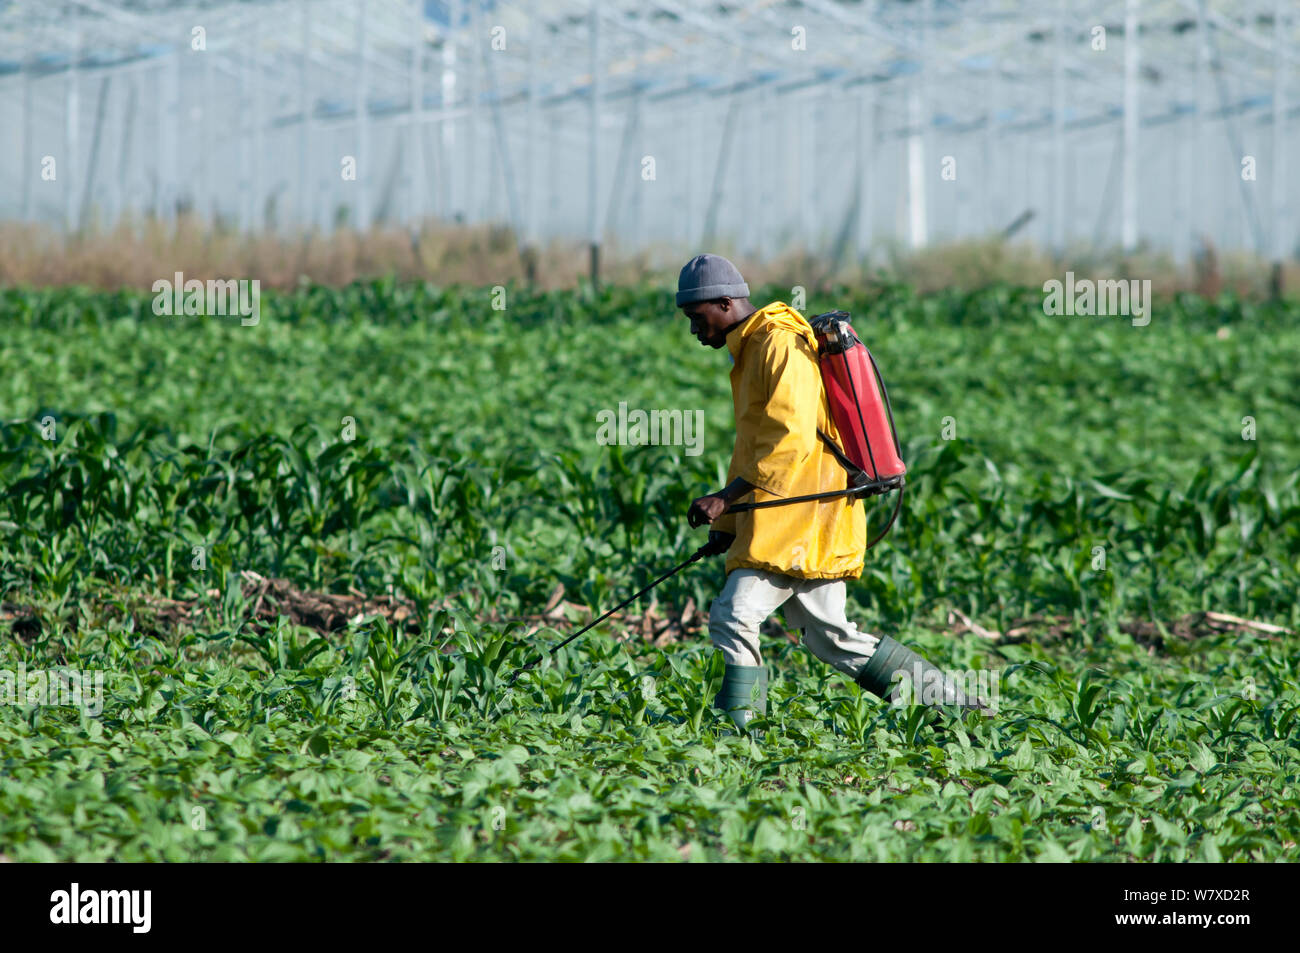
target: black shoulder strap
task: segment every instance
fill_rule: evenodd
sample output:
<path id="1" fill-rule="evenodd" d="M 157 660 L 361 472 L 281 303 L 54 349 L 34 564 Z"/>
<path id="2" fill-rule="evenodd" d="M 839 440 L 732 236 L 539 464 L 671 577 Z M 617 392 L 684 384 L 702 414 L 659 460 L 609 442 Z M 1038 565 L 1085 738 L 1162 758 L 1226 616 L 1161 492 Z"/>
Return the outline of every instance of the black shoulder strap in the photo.
<path id="1" fill-rule="evenodd" d="M 827 444 L 828 448 L 840 463 L 846 468 L 853 483 L 858 484 L 869 482 L 868 474 L 850 460 L 842 450 L 825 432 L 818 428 L 817 432 L 820 438 Z"/>

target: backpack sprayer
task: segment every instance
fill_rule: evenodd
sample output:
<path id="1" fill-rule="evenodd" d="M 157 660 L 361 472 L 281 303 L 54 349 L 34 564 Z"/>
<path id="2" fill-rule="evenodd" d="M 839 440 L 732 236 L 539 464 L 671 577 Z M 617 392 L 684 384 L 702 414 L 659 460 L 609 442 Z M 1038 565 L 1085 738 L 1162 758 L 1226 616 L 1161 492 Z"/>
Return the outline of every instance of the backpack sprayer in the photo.
<path id="1" fill-rule="evenodd" d="M 810 322 L 818 341 L 818 361 L 831 415 L 844 446 L 840 446 L 819 428 L 818 435 L 848 472 L 848 486 L 842 490 L 757 502 L 733 504 L 728 513 L 841 497 L 857 498 L 884 494 L 896 489 L 899 493 L 893 513 L 883 529 L 865 548 L 870 549 L 886 535 L 900 511 L 906 470 L 886 388 L 874 358 L 852 329 L 847 311 L 832 311 L 815 316 Z"/>
<path id="2" fill-rule="evenodd" d="M 887 534 L 900 512 L 906 471 L 887 392 L 876 362 L 851 327 L 848 312 L 838 310 L 817 315 L 809 322 L 817 338 L 818 362 L 832 420 L 843 443 L 842 447 L 819 429 L 818 434 L 849 474 L 846 489 L 758 502 L 731 504 L 726 512 L 740 512 L 783 505 L 844 497 L 851 500 L 899 491 L 893 512 L 883 529 L 865 547 L 870 549 Z M 550 655 L 705 555 L 704 546 L 687 559 L 549 650 Z M 544 659 L 543 654 L 514 672 L 507 684 L 512 686 L 520 675 Z"/>

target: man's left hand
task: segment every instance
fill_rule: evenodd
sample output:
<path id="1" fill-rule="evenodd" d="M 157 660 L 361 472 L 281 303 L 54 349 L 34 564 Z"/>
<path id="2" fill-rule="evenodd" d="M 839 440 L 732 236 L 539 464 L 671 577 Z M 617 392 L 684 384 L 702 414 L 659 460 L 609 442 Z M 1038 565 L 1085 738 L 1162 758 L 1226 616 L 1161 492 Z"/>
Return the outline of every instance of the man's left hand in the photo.
<path id="1" fill-rule="evenodd" d="M 733 534 L 711 529 L 706 545 L 702 547 L 703 555 L 708 556 L 719 555 L 727 552 L 736 538 Z"/>

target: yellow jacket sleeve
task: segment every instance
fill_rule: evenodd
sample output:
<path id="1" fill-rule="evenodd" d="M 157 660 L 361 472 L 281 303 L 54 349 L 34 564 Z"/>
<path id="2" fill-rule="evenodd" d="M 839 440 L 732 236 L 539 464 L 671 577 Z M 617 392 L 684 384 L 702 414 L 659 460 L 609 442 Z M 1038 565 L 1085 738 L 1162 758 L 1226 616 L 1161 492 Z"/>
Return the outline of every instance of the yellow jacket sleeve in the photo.
<path id="1" fill-rule="evenodd" d="M 750 393 L 766 393 L 766 403 L 751 405 L 747 413 L 753 415 L 746 429 L 753 435 L 753 453 L 738 475 L 755 486 L 777 496 L 788 495 L 793 476 L 817 447 L 817 413 L 821 390 L 820 377 L 815 354 L 806 339 L 794 333 L 777 330 L 762 336 L 759 360 L 751 362 L 746 369 L 747 374 L 760 375 Z"/>

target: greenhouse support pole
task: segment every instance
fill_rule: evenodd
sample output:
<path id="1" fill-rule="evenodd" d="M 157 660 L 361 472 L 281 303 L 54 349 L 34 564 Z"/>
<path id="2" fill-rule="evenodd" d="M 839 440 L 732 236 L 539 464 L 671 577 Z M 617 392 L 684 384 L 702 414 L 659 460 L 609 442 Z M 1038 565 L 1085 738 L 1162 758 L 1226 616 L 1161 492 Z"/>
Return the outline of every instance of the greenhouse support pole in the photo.
<path id="1" fill-rule="evenodd" d="M 717 236 L 718 220 L 725 184 L 725 177 L 729 162 L 732 140 L 740 105 L 739 96 L 733 87 L 722 123 L 709 197 L 705 211 L 702 238 L 702 245 L 712 245 Z"/>
<path id="2" fill-rule="evenodd" d="M 492 50 L 480 41 L 477 66 L 491 100 L 491 114 L 496 142 L 496 157 L 505 186 L 507 202 L 507 212 L 522 265 L 527 269 L 527 253 L 524 232 L 524 221 L 518 194 L 516 176 L 509 149 L 509 144 L 497 80 L 495 58 L 498 51 Z"/>
<path id="3" fill-rule="evenodd" d="M 64 178 L 63 188 L 65 229 L 73 230 L 77 227 L 75 202 L 76 162 L 78 149 L 79 107 L 78 61 L 80 56 L 81 37 L 79 31 L 73 31 L 73 44 L 66 90 L 65 115 L 65 144 L 66 152 L 61 173 Z M 61 174 L 56 166 L 56 175 Z"/>
<path id="4" fill-rule="evenodd" d="M 153 192 L 153 216 L 160 221 L 166 221 L 167 193 L 166 169 L 167 135 L 166 108 L 167 104 L 166 81 L 166 65 L 160 61 L 156 71 L 150 70 L 149 81 L 154 97 L 154 117 L 155 123 L 152 156 L 153 160 L 154 185 Z"/>
<path id="5" fill-rule="evenodd" d="M 254 57 L 251 67 L 251 77 L 250 93 L 252 100 L 253 144 L 252 177 L 252 226 L 260 230 L 267 226 L 265 185 L 267 166 L 265 155 L 264 132 L 266 123 L 265 116 L 264 89 L 266 85 L 266 71 L 264 59 L 254 46 L 251 52 Z"/>
<path id="6" fill-rule="evenodd" d="M 465 101 L 467 105 L 464 144 L 465 161 L 464 165 L 465 217 L 466 222 L 479 222 L 487 217 L 485 210 L 490 205 L 490 199 L 484 199 L 480 181 L 485 161 L 479 154 L 484 83 L 480 66 L 479 45 L 482 41 L 482 0 L 467 0 L 466 23 L 469 42 L 464 61 L 464 74 L 466 78 L 466 92 Z"/>
<path id="7" fill-rule="evenodd" d="M 684 195 L 682 206 L 687 209 L 687 226 L 685 231 L 688 243 L 693 245 L 701 243 L 703 239 L 702 231 L 696 232 L 697 223 L 703 222 L 700 183 L 704 182 L 705 166 L 703 148 L 692 150 L 689 161 L 683 160 L 683 169 L 686 173 L 682 177 Z M 690 111 L 691 141 L 704 143 L 706 124 L 703 103 L 695 102 Z M 806 134 L 800 136 L 800 143 L 807 140 Z"/>
<path id="8" fill-rule="evenodd" d="M 998 200 L 1000 179 L 995 173 L 996 123 L 1000 91 L 1000 51 L 995 48 L 992 53 L 987 89 L 987 117 L 982 144 L 984 212 L 984 229 L 991 235 L 999 229 L 1002 207 Z M 993 13 L 993 0 L 987 0 L 984 13 L 991 23 Z"/>
<path id="9" fill-rule="evenodd" d="M 1066 239 L 1066 202 L 1065 161 L 1066 157 L 1065 140 L 1065 37 L 1066 29 L 1064 0 L 1056 0 L 1055 41 L 1056 53 L 1053 64 L 1052 85 L 1053 109 L 1052 166 L 1052 249 L 1059 255 L 1063 252 Z"/>
<path id="10" fill-rule="evenodd" d="M 1197 8 L 1197 67 L 1195 85 L 1196 104 L 1195 125 L 1195 146 L 1197 161 L 1192 164 L 1192 175 L 1188 184 L 1192 193 L 1189 197 L 1189 208 L 1194 209 L 1190 216 L 1191 229 L 1202 233 L 1208 240 L 1215 213 L 1212 203 L 1216 190 L 1201 191 L 1197 188 L 1199 172 L 1212 162 L 1207 115 L 1208 97 L 1207 79 L 1211 65 L 1211 60 L 1205 2 L 1201 0 Z M 1211 166 L 1205 169 L 1213 179 L 1213 170 Z"/>
<path id="11" fill-rule="evenodd" d="M 413 19 L 410 82 L 409 148 L 411 152 L 411 198 L 410 219 L 412 234 L 418 236 L 425 211 L 425 192 L 426 172 L 424 152 L 422 147 L 423 119 L 423 75 L 424 22 L 421 0 L 416 0 L 412 4 Z"/>
<path id="12" fill-rule="evenodd" d="M 871 234 L 871 220 L 869 215 L 871 182 L 871 152 L 870 143 L 873 135 L 872 120 L 872 100 L 865 84 L 859 90 L 857 101 L 857 124 L 855 144 L 855 160 L 857 195 L 856 250 L 859 263 L 868 262 Z"/>
<path id="13" fill-rule="evenodd" d="M 619 235 L 620 216 L 622 209 L 632 202 L 626 197 L 628 181 L 633 181 L 635 161 L 632 152 L 639 135 L 641 100 L 640 91 L 633 91 L 627 111 L 621 141 L 610 184 L 611 191 L 607 201 L 604 232 L 611 235 Z"/>
<path id="14" fill-rule="evenodd" d="M 119 156 L 118 175 L 119 190 L 118 194 L 122 197 L 117 209 L 119 217 L 133 193 L 129 187 L 132 148 L 134 144 L 134 135 L 138 98 L 136 77 L 133 73 L 127 77 L 129 83 L 126 102 L 123 109 L 123 129 L 121 137 L 121 151 Z"/>
<path id="15" fill-rule="evenodd" d="M 312 106 L 309 83 L 310 78 L 309 67 L 312 43 L 310 0 L 300 0 L 301 46 L 299 69 L 299 99 L 301 120 L 298 131 L 298 226 L 305 232 L 309 227 L 312 219 L 309 162 L 311 144 Z"/>
<path id="16" fill-rule="evenodd" d="M 538 54 L 541 41 L 540 31 L 533 21 L 528 38 L 527 62 L 528 78 L 527 137 L 529 158 L 526 164 L 528 180 L 527 221 L 525 238 L 528 251 L 525 261 L 526 277 L 530 285 L 536 283 L 536 265 L 539 230 L 540 202 L 542 186 L 540 175 L 542 164 L 537 154 L 541 138 L 538 101 L 540 84 L 539 79 Z"/>
<path id="17" fill-rule="evenodd" d="M 1287 254 L 1285 229 L 1287 220 L 1287 199 L 1285 170 L 1288 166 L 1285 139 L 1287 60 L 1285 21 L 1287 0 L 1274 0 L 1274 49 L 1272 111 L 1272 159 L 1270 173 L 1272 200 L 1272 266 L 1271 289 L 1273 298 L 1279 298 L 1283 291 L 1283 264 Z"/>
<path id="18" fill-rule="evenodd" d="M 178 204 L 182 197 L 181 186 L 181 161 L 182 118 L 185 114 L 183 95 L 181 49 L 177 48 L 172 52 L 170 85 L 171 101 L 171 148 L 169 156 L 169 175 L 171 184 L 172 202 L 171 213 L 174 219 L 179 211 Z M 192 203 L 192 198 L 187 187 L 184 197 L 188 205 Z"/>
<path id="19" fill-rule="evenodd" d="M 239 66 L 238 97 L 240 113 L 239 120 L 241 132 L 240 139 L 239 166 L 240 185 L 239 190 L 239 219 L 241 232 L 246 232 L 251 228 L 252 186 L 251 178 L 252 146 L 251 111 L 250 105 L 251 75 L 250 60 L 253 41 L 245 39 L 246 48 L 239 57 Z"/>
<path id="20" fill-rule="evenodd" d="M 872 90 L 871 120 L 871 137 L 868 141 L 872 176 L 865 193 L 865 219 L 870 233 L 870 237 L 874 237 L 874 229 L 876 222 L 877 191 L 874 187 L 874 180 L 880 176 L 881 172 L 882 131 L 885 126 L 885 109 L 883 99 L 879 90 Z"/>
<path id="21" fill-rule="evenodd" d="M 20 152 L 21 174 L 23 183 L 22 204 L 22 220 L 31 221 L 33 179 L 37 173 L 31 161 L 32 147 L 32 88 L 31 65 L 28 63 L 23 65 L 22 78 L 22 143 Z"/>
<path id="22" fill-rule="evenodd" d="M 454 205 L 457 194 L 453 177 L 456 148 L 456 119 L 447 114 L 455 107 L 458 96 L 457 34 L 463 15 L 463 0 L 455 0 L 450 7 L 449 19 L 442 52 L 441 95 L 441 108 L 444 115 L 439 121 L 439 149 L 438 164 L 442 174 L 440 179 L 439 196 L 440 212 L 445 220 L 454 219 Z"/>
<path id="23" fill-rule="evenodd" d="M 857 215 L 855 249 L 859 265 L 869 264 L 873 217 L 872 190 L 875 128 L 874 113 L 877 98 L 871 85 L 864 82 L 859 86 L 857 104 L 857 133 L 855 145 L 856 155 Z M 869 25 L 876 15 L 877 3 L 871 0 L 863 4 L 863 14 Z"/>
<path id="24" fill-rule="evenodd" d="M 804 92 L 804 113 L 807 118 L 808 132 L 801 142 L 801 184 L 800 203 L 805 252 L 821 254 L 818 200 L 819 191 L 818 172 L 818 149 L 823 108 L 822 98 L 817 92 Z"/>
<path id="25" fill-rule="evenodd" d="M 1125 11 L 1123 125 L 1122 154 L 1121 241 L 1123 251 L 1128 252 L 1135 250 L 1138 240 L 1138 154 L 1139 132 L 1139 98 L 1138 79 L 1139 61 L 1138 12 L 1139 0 L 1126 0 Z"/>
<path id="26" fill-rule="evenodd" d="M 195 138 L 199 145 L 199 173 L 197 181 L 198 196 L 195 205 L 196 213 L 203 218 L 209 227 L 215 224 L 216 213 L 214 203 L 215 191 L 211 183 L 213 131 L 217 123 L 217 112 L 213 101 L 212 68 L 212 53 L 204 49 L 201 55 L 201 106 L 199 115 L 200 127 Z M 125 188 L 125 183 L 119 179 L 119 189 Z"/>
<path id="27" fill-rule="evenodd" d="M 923 248 L 928 243 L 927 174 L 928 100 L 927 95 L 931 68 L 930 57 L 930 37 L 934 9 L 933 0 L 924 0 L 921 12 L 920 69 L 910 84 L 908 104 L 910 134 L 907 142 L 909 243 L 912 248 Z"/>
<path id="28" fill-rule="evenodd" d="M 355 95 L 356 129 L 356 179 L 354 184 L 356 191 L 356 227 L 359 232 L 368 231 L 370 213 L 366 186 L 369 179 L 369 132 L 367 112 L 368 92 L 367 41 L 365 14 L 367 3 L 363 0 L 358 0 L 356 27 L 357 84 Z"/>
<path id="29" fill-rule="evenodd" d="M 771 244 L 770 227 L 774 202 L 771 182 L 776 163 L 772 161 L 769 150 L 756 149 L 757 180 L 756 187 L 759 201 L 758 216 L 759 225 L 755 253 L 758 258 L 768 257 Z M 767 131 L 776 125 L 776 116 L 778 108 L 769 85 L 764 85 L 760 94 L 759 111 L 759 129 L 755 131 L 760 140 Z"/>
<path id="30" fill-rule="evenodd" d="M 741 163 L 741 194 L 751 200 L 757 196 L 758 175 L 757 168 L 759 150 L 742 150 Z M 752 257 L 755 253 L 756 235 L 747 229 L 742 231 L 741 252 Z M 756 130 L 761 117 L 759 111 L 757 97 L 750 96 L 747 105 L 753 116 L 749 123 L 750 127 Z M 742 129 L 746 124 L 742 123 Z"/>
<path id="31" fill-rule="evenodd" d="M 600 239 L 597 209 L 598 197 L 598 147 L 600 87 L 600 40 L 598 10 L 598 0 L 591 0 L 589 18 L 590 71 L 591 75 L 590 94 L 588 176 L 588 228 L 590 247 L 590 275 L 593 288 L 599 286 L 600 250 Z"/>
<path id="32" fill-rule="evenodd" d="M 912 248 L 923 248 L 926 243 L 926 193 L 924 141 L 921 130 L 923 111 L 921 95 L 913 82 L 908 97 L 908 118 L 910 131 L 907 142 L 907 158 L 908 180 L 907 198 L 909 243 Z"/>
<path id="33" fill-rule="evenodd" d="M 82 191 L 78 220 L 83 223 L 88 220 L 103 133 L 103 129 L 112 76 L 108 74 L 101 77 L 99 93 L 89 153 L 85 167 L 84 184 Z"/>
<path id="34" fill-rule="evenodd" d="M 168 221 L 175 223 L 182 190 L 180 185 L 181 93 L 181 54 L 178 48 L 173 50 L 166 60 L 164 76 L 164 88 L 166 92 L 166 134 L 163 140 L 166 146 L 164 167 L 166 187 L 164 191 L 165 208 L 163 217 Z"/>

